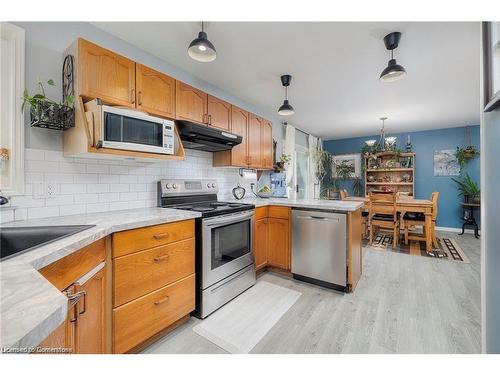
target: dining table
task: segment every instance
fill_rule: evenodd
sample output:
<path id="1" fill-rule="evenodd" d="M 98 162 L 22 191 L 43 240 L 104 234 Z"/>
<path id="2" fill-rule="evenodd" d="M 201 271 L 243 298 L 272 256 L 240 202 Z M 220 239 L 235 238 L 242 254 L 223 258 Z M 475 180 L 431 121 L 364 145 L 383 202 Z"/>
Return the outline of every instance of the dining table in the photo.
<path id="1" fill-rule="evenodd" d="M 406 212 L 419 213 L 423 213 L 425 218 L 424 221 L 424 228 L 426 248 L 427 253 L 432 254 L 433 246 L 436 248 L 438 247 L 437 239 L 435 235 L 435 223 L 433 220 L 433 204 L 431 200 L 425 199 L 418 199 L 408 196 L 401 195 L 397 197 L 396 204 L 396 209 L 402 218 Z M 369 197 L 364 197 L 350 196 L 344 198 L 344 200 L 351 201 L 365 202 L 364 210 L 369 211 Z"/>

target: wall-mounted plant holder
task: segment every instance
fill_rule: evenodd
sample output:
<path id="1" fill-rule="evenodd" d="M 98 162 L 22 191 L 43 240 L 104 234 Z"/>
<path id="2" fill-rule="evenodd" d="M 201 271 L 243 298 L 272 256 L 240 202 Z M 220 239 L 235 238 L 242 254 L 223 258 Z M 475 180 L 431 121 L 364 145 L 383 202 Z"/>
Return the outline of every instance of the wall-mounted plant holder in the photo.
<path id="1" fill-rule="evenodd" d="M 31 125 L 33 127 L 46 128 L 56 130 L 66 130 L 75 126 L 75 117 L 74 108 L 64 105 L 47 102 L 39 102 L 30 107 Z"/>

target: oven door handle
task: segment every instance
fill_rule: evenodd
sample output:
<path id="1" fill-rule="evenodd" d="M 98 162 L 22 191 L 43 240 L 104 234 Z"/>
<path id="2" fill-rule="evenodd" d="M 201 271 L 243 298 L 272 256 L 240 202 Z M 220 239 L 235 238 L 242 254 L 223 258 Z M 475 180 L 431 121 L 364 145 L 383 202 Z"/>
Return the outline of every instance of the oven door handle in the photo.
<path id="1" fill-rule="evenodd" d="M 248 219 L 250 219 L 254 216 L 254 212 L 252 211 L 250 212 L 245 212 L 241 214 L 236 214 L 228 215 L 224 217 L 211 219 L 207 219 L 204 223 L 205 226 L 209 227 L 220 226 L 237 222 Z"/>

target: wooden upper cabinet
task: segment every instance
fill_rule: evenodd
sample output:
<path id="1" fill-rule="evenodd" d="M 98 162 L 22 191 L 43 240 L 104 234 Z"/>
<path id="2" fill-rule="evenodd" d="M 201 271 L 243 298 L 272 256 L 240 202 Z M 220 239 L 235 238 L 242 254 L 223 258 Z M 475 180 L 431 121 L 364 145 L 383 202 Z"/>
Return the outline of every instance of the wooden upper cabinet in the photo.
<path id="1" fill-rule="evenodd" d="M 176 88 L 175 79 L 165 74 L 161 73 L 141 64 L 136 63 L 136 96 L 137 108 L 149 113 L 170 118 L 175 118 L 175 100 Z"/>
<path id="2" fill-rule="evenodd" d="M 223 130 L 230 131 L 231 127 L 231 104 L 226 102 L 211 95 L 208 95 L 208 106 L 207 110 L 208 118 L 208 126 L 219 128 Z"/>
<path id="3" fill-rule="evenodd" d="M 268 169 L 272 169 L 274 164 L 273 155 L 273 148 L 272 127 L 272 123 L 267 120 L 263 120 L 261 127 L 261 132 L 260 136 L 261 140 L 261 163 L 263 168 Z"/>
<path id="4" fill-rule="evenodd" d="M 238 145 L 234 146 L 231 150 L 216 152 L 213 155 L 213 166 L 225 166 L 248 167 L 248 151 L 247 132 L 249 117 L 249 113 L 231 104 L 231 123 L 230 132 L 242 136 L 242 142 Z"/>
<path id="5" fill-rule="evenodd" d="M 249 166 L 255 168 L 262 168 L 261 155 L 261 127 L 263 120 L 254 114 L 249 114 L 248 131 L 248 154 Z"/>
<path id="6" fill-rule="evenodd" d="M 105 103 L 130 107 L 135 107 L 135 62 L 102 47 L 80 38 L 78 42 L 78 94 L 88 98 L 101 98 Z"/>
<path id="7" fill-rule="evenodd" d="M 204 92 L 182 82 L 176 80 L 176 119 L 187 120 L 206 124 L 207 120 L 207 115 L 206 117 L 207 109 L 208 95 Z"/>

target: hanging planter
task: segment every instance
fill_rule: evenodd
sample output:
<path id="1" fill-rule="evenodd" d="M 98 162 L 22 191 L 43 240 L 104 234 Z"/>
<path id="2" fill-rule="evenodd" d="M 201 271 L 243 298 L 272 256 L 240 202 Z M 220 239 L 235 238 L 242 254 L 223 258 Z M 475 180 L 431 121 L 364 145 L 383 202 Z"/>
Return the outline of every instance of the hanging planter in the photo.
<path id="1" fill-rule="evenodd" d="M 56 130 L 66 130 L 74 126 L 74 109 L 66 105 L 45 101 L 38 101 L 30 105 L 31 126 L 33 127 L 46 128 Z"/>
<path id="2" fill-rule="evenodd" d="M 72 56 L 68 55 L 65 59 L 63 65 L 62 77 L 63 85 L 63 98 L 62 102 L 56 102 L 46 97 L 44 85 L 40 80 L 38 83 L 39 92 L 31 96 L 26 89 L 24 91 L 22 109 L 24 110 L 25 105 L 30 105 L 30 112 L 31 126 L 56 130 L 66 130 L 75 126 L 74 99 L 73 62 Z M 50 86 L 55 86 L 54 80 L 50 79 L 45 83 Z"/>

